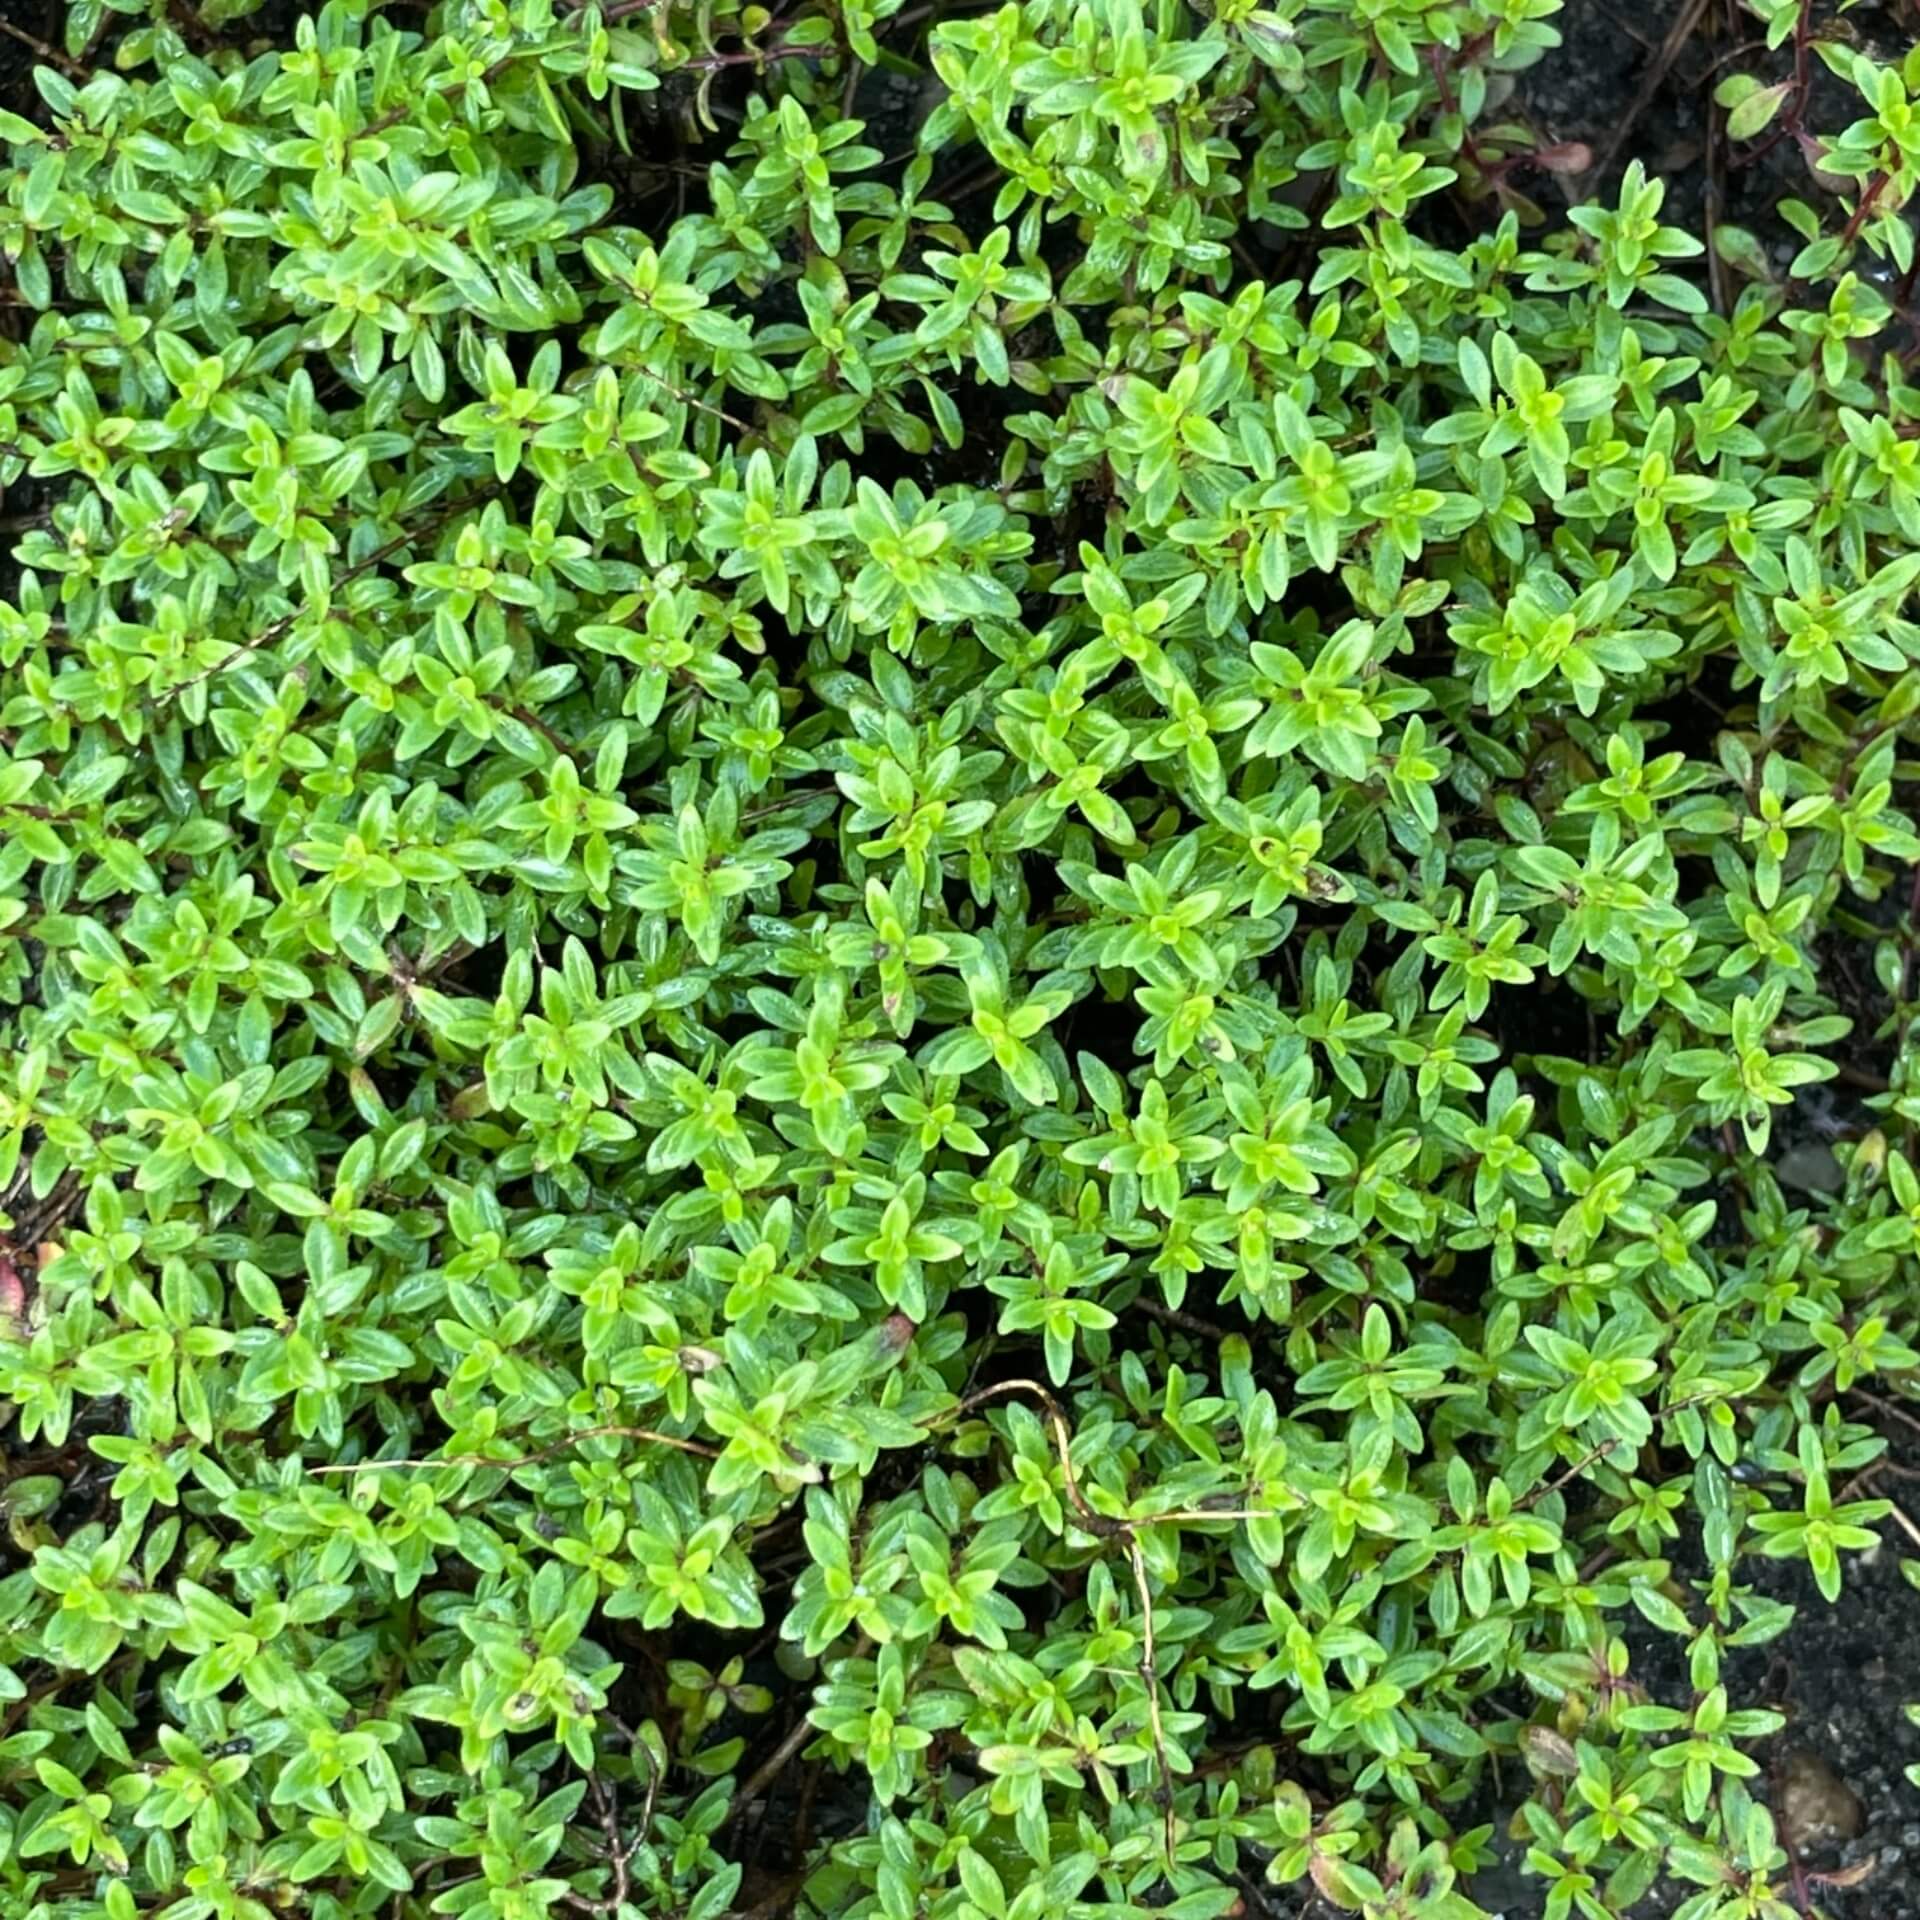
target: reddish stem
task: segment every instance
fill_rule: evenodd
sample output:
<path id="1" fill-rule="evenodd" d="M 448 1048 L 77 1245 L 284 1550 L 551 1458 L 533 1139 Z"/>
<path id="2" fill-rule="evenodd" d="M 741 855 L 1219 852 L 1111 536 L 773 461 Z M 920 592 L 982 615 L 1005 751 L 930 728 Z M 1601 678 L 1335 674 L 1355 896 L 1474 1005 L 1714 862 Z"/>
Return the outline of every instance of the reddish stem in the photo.
<path id="1" fill-rule="evenodd" d="M 1783 139 L 1800 133 L 1803 128 L 1803 112 L 1810 90 L 1813 0 L 1802 0 L 1794 31 L 1795 74 L 1793 98 L 1783 115 L 1781 124 L 1774 134 L 1748 157 L 1748 165 L 1753 164 L 1770 152 Z"/>
<path id="2" fill-rule="evenodd" d="M 1883 171 L 1876 174 L 1869 183 L 1850 219 L 1842 237 L 1843 250 L 1853 243 L 1889 181 L 1888 173 Z"/>

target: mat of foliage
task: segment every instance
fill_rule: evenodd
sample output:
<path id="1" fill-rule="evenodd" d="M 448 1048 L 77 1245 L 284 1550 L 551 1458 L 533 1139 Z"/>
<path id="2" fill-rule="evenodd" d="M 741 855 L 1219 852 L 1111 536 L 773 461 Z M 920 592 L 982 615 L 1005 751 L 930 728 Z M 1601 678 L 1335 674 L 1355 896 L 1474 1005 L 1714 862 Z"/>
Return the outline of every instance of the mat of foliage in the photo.
<path id="1" fill-rule="evenodd" d="M 1536 225 L 1527 178 L 1587 164 L 1508 115 L 1516 74 L 1553 51 L 1555 0 L 1033 0 L 988 11 L 858 0 L 373 5 L 74 0 L 7 113 L 0 456 L 19 574 L 0 616 L 0 1330 L 9 1568 L 0 1578 L 0 1900 L 33 1920 L 799 1915 L 954 1920 L 1243 1912 L 1278 1881 L 1375 1920 L 1462 1920 L 1503 1799 L 1553 1917 L 1625 1915 L 1666 1874 L 1692 1920 L 1779 1920 L 1823 1894 L 1745 1786 L 1778 1716 L 1720 1679 L 1792 1613 L 1753 1585 L 1764 1556 L 1803 1559 L 1828 1600 L 1891 1509 L 1856 1483 L 1884 1446 L 1870 1412 L 1920 1393 L 1913 742 L 1920 729 L 1920 392 L 1910 386 L 1920 57 L 1879 65 L 1813 0 L 1764 0 L 1720 97 L 1737 154 L 1793 142 L 1809 165 L 1790 267 L 1750 233 L 1676 231 L 1643 168 L 1560 228 Z M 1782 1188 L 1769 1161 L 1784 1108 L 1843 1129 L 1824 1192 Z M 869 139 L 860 106 L 880 79 L 920 90 L 906 151 Z M 1641 1685 L 1626 1629 L 1672 1635 L 1685 1683 Z M 1813 76 L 1850 87 L 1852 123 L 1812 123 Z"/>

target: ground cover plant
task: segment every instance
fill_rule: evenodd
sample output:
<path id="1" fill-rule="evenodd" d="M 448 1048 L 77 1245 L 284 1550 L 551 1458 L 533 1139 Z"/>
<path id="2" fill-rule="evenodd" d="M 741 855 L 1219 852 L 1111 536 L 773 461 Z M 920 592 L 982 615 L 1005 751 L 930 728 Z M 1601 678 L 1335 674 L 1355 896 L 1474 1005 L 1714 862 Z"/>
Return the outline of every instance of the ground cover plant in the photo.
<path id="1" fill-rule="evenodd" d="M 1474 1868 L 1514 1835 L 1548 1914 L 1770 1920 L 1845 1893 L 1788 1852 L 1755 1786 L 1774 1713 L 1726 1669 L 1789 1624 L 1766 1565 L 1804 1560 L 1829 1600 L 1894 1511 L 1862 1478 L 1919 1392 L 1920 846 L 1911 811 L 1920 720 L 1920 390 L 1911 385 L 1920 65 L 1863 51 L 1842 8 L 1763 0 L 1720 95 L 1739 152 L 1793 141 L 1808 165 L 1786 255 L 1755 231 L 1681 232 L 1643 166 L 1559 223 L 1534 198 L 1592 160 L 1527 123 L 1514 82 L 1555 47 L 1556 0 L 1033 0 L 986 9 L 868 0 L 206 4 L 73 0 L 8 99 L 0 443 L 15 568 L 0 615 L 0 1502 L 0 1902 L 33 1920 L 799 1915 L 941 1920 L 1288 1912 L 1304 1897 L 1377 1920 L 1467 1920 Z M 1820 1136 L 1818 1178 L 1784 1183 L 1783 1150 Z M 1816 119 L 1816 80 L 1848 88 L 1852 120 Z"/>

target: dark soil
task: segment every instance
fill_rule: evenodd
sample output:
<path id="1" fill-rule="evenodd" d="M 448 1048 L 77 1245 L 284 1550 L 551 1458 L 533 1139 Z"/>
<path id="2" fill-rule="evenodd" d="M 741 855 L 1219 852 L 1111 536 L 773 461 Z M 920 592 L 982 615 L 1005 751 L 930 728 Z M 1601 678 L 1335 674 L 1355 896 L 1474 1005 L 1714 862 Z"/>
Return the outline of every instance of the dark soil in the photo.
<path id="1" fill-rule="evenodd" d="M 1830 204 L 1830 196 L 1810 172 L 1806 143 L 1786 132 L 1783 118 L 1752 143 L 1731 144 L 1712 91 L 1730 73 L 1750 72 L 1769 82 L 1786 78 L 1795 70 L 1791 47 L 1768 52 L 1756 17 L 1738 0 L 1569 0 L 1555 22 L 1564 44 L 1521 77 L 1507 111 L 1527 121 L 1544 143 L 1581 142 L 1595 164 L 1571 173 L 1526 172 L 1517 181 L 1553 221 L 1569 206 L 1612 197 L 1628 164 L 1636 159 L 1668 188 L 1662 219 L 1704 239 L 1720 223 L 1745 228 L 1765 243 L 1776 265 L 1783 268 L 1802 244 L 1774 213 L 1783 197 Z M 1852 43 L 1880 60 L 1898 62 L 1920 31 L 1920 0 L 1814 0 L 1819 36 Z M 1811 100 L 1803 116 L 1808 133 L 1836 132 L 1861 115 L 1860 99 L 1815 57 L 1810 62 Z"/>

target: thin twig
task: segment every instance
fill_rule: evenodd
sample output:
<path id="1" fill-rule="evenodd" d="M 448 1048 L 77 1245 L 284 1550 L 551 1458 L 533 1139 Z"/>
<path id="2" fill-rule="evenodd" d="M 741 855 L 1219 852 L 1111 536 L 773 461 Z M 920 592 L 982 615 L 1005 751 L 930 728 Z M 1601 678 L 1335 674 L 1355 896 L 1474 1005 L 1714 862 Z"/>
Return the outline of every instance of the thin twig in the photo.
<path id="1" fill-rule="evenodd" d="M 1082 1529 L 1102 1539 L 1125 1538 L 1142 1616 L 1142 1648 L 1139 1672 L 1145 1688 L 1150 1736 L 1154 1750 L 1157 1794 L 1163 1809 L 1166 1856 L 1169 1867 L 1173 1866 L 1176 1831 L 1171 1769 L 1159 1697 L 1152 1595 L 1140 1533 L 1146 1527 L 1186 1520 L 1224 1520 L 1265 1517 L 1243 1509 L 1195 1509 L 1117 1519 L 1094 1512 L 1082 1494 L 1070 1457 L 1071 1435 L 1063 1412 L 1051 1392 L 1037 1381 L 1023 1379 L 997 1383 L 968 1396 L 946 1417 L 958 1416 L 978 1404 L 1017 1393 L 1031 1394 L 1041 1402 L 1052 1428 L 1067 1490 Z"/>
<path id="2" fill-rule="evenodd" d="M 1897 1420 L 1920 1433 L 1920 1417 L 1908 1412 L 1897 1404 L 1856 1386 L 1849 1390 L 1850 1396 Z"/>
<path id="3" fill-rule="evenodd" d="M 376 1459 L 344 1464 L 321 1464 L 308 1469 L 313 1474 L 358 1474 L 386 1469 L 415 1470 L 452 1466 L 465 1466 L 511 1470 L 541 1462 L 590 1439 L 608 1437 L 631 1439 L 674 1449 L 708 1459 L 718 1459 L 719 1450 L 693 1440 L 644 1428 L 620 1425 L 602 1425 L 576 1431 L 533 1453 L 503 1460 L 474 1454 L 400 1459 Z"/>
<path id="4" fill-rule="evenodd" d="M 1229 1330 L 1206 1318 L 1181 1309 L 1172 1308 L 1143 1294 L 1130 1303 L 1133 1308 L 1166 1325 L 1219 1342 L 1231 1337 Z"/>
<path id="5" fill-rule="evenodd" d="M 1156 1646 L 1153 1622 L 1153 1602 L 1142 1545 L 1137 1531 L 1129 1534 L 1129 1554 L 1142 1616 L 1142 1646 L 1139 1671 L 1146 1693 L 1150 1732 L 1155 1754 L 1157 1779 L 1156 1790 L 1162 1805 L 1166 1862 L 1170 1869 L 1174 1863 L 1176 1828 L 1170 1769 L 1158 1691 Z"/>
<path id="6" fill-rule="evenodd" d="M 289 612 L 203 670 L 162 690 L 153 704 L 156 710 L 163 708 L 185 691 L 218 675 L 244 657 L 272 645 L 284 636 L 311 607 L 303 606 Z M 498 489 L 497 482 L 490 482 L 450 505 L 426 527 L 402 532 L 336 577 L 330 585 L 336 591 L 365 575 L 402 548 L 438 529 L 475 502 L 491 497 Z"/>
<path id="7" fill-rule="evenodd" d="M 44 59 L 62 68 L 71 76 L 85 82 L 93 77 L 91 70 L 50 45 L 4 18 L 0 18 L 0 30 L 28 47 Z"/>
<path id="8" fill-rule="evenodd" d="M 1742 42 L 1721 53 L 1710 63 L 1701 76 L 1703 84 L 1730 62 L 1766 48 L 1767 43 L 1763 36 Z"/>
<path id="9" fill-rule="evenodd" d="M 612 1891 L 606 1896 L 594 1899 L 568 1890 L 560 1896 L 563 1903 L 579 1911 L 600 1915 L 612 1915 L 627 1903 L 630 1886 L 629 1870 L 632 1860 L 645 1840 L 647 1827 L 650 1823 L 652 1802 L 650 1793 L 646 1819 L 631 1843 L 623 1845 L 619 1834 L 617 1809 L 611 1792 L 599 1773 L 590 1773 L 588 1777 L 606 1840 L 606 1856 L 613 1870 L 614 1882 Z"/>
<path id="10" fill-rule="evenodd" d="M 48 1240 L 79 1206 L 84 1198 L 84 1190 L 77 1176 L 70 1171 L 61 1176 L 44 1200 L 24 1209 L 8 1238 L 19 1251 L 26 1253 Z M 0 1211 L 9 1211 L 18 1192 L 18 1187 L 0 1200 Z"/>
<path id="11" fill-rule="evenodd" d="M 735 1805 L 743 1806 L 764 1792 L 799 1750 L 820 1731 L 804 1715 L 771 1756 L 756 1769 L 736 1796 Z"/>
<path id="12" fill-rule="evenodd" d="M 1885 1077 L 1866 1069 L 1856 1067 L 1849 1063 L 1841 1063 L 1836 1076 L 1843 1084 L 1874 1093 L 1883 1093 L 1890 1090 L 1890 1083 Z"/>
<path id="13" fill-rule="evenodd" d="M 731 1825 L 747 1806 L 765 1791 L 806 1743 L 820 1734 L 804 1713 L 770 1756 L 753 1773 L 743 1787 L 736 1791 L 724 1825 Z"/>
<path id="14" fill-rule="evenodd" d="M 757 430 L 750 423 L 719 407 L 681 390 L 660 375 L 644 367 L 635 367 L 630 370 L 659 386 L 676 401 L 712 415 L 735 427 L 738 431 L 751 433 Z"/>
<path id="15" fill-rule="evenodd" d="M 1688 39 L 1692 36 L 1707 5 L 1707 0 L 1686 0 L 1665 38 L 1642 85 L 1607 145 L 1594 163 L 1593 178 L 1603 176 L 1627 139 L 1638 120 L 1655 97 Z"/>
<path id="16" fill-rule="evenodd" d="M 1559 1476 L 1535 1489 L 1516 1504 L 1519 1509 L 1524 1510 L 1558 1490 L 1598 1461 L 1616 1450 L 1620 1443 L 1617 1439 L 1611 1439 L 1592 1449 L 1565 1469 Z"/>
<path id="17" fill-rule="evenodd" d="M 956 1419 L 993 1400 L 1016 1395 L 1029 1395 L 1039 1400 L 1051 1425 L 1068 1496 L 1082 1530 L 1104 1540 L 1128 1535 L 1135 1522 L 1100 1514 L 1089 1505 L 1080 1487 L 1070 1455 L 1071 1433 L 1059 1404 L 1049 1390 L 1037 1381 L 1022 1378 L 998 1383 L 979 1389 L 926 1423 L 934 1427 Z"/>
<path id="18" fill-rule="evenodd" d="M 1612 7 L 1601 4 L 1598 9 L 1607 15 L 1608 20 L 1650 55 L 1655 51 L 1654 43 L 1627 21 L 1619 16 Z"/>
<path id="19" fill-rule="evenodd" d="M 707 72 L 748 65 L 763 67 L 784 60 L 821 60 L 837 57 L 837 50 L 832 47 L 783 47 L 751 48 L 732 53 L 715 53 L 693 57 L 673 67 L 662 70 L 669 75 L 688 71 Z"/>
<path id="20" fill-rule="evenodd" d="M 1916 1547 L 1920 1547 L 1920 1529 L 1896 1501 L 1887 1500 L 1890 1516 L 1907 1535 Z"/>
<path id="21" fill-rule="evenodd" d="M 664 1770 L 655 1760 L 651 1752 L 645 1750 L 638 1740 L 631 1743 L 635 1751 L 645 1751 L 649 1780 L 638 1837 L 635 1843 L 635 1850 L 649 1838 L 651 1831 Z"/>

